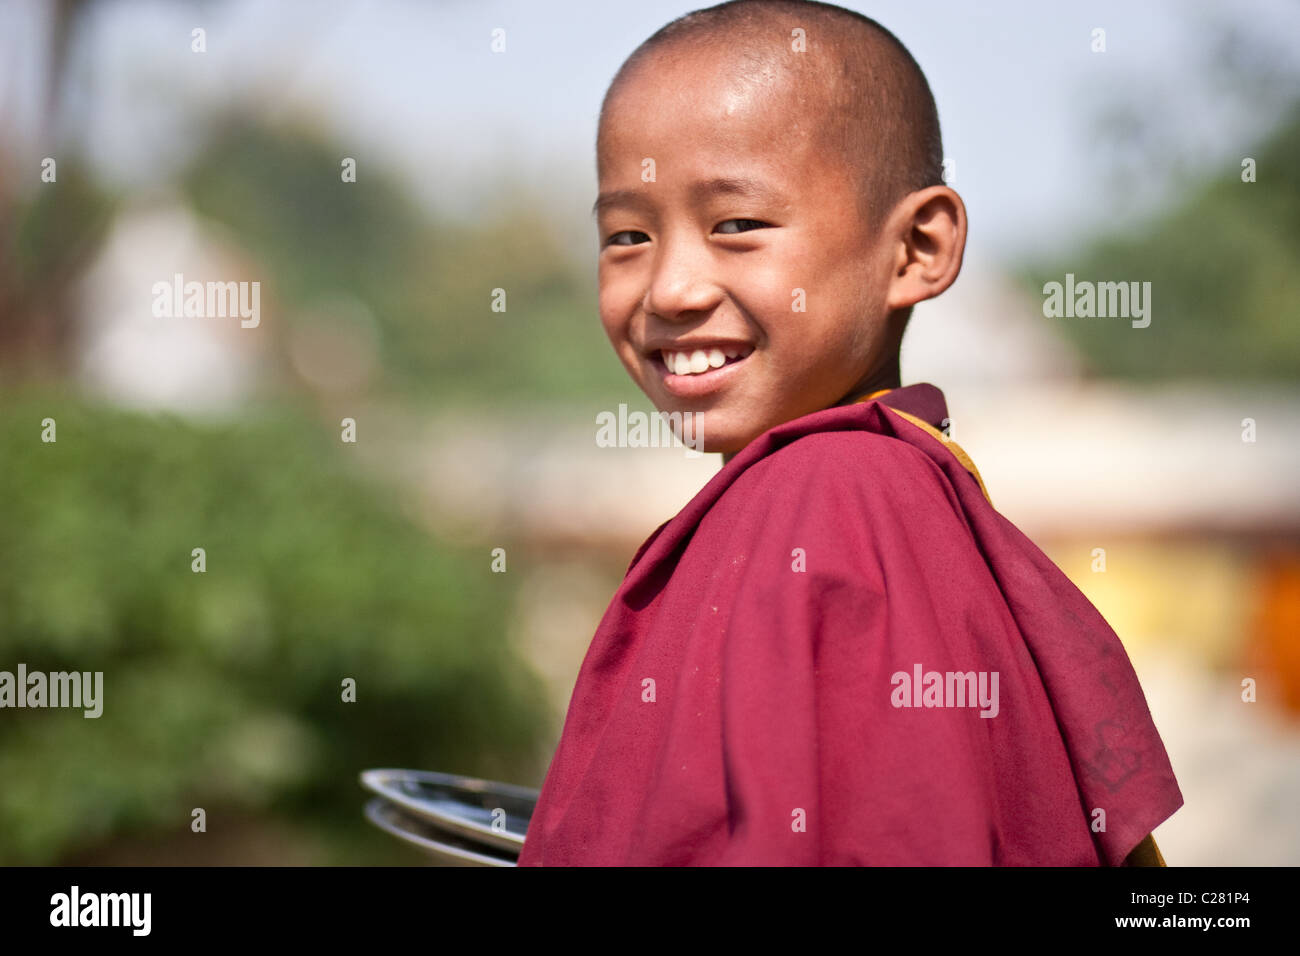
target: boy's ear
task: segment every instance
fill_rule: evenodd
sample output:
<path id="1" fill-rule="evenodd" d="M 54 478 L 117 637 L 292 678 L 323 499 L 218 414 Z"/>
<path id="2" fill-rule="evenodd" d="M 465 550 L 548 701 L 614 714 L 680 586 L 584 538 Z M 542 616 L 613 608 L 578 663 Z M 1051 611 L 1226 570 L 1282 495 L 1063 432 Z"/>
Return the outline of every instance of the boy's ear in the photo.
<path id="1" fill-rule="evenodd" d="M 931 186 L 910 194 L 902 200 L 890 215 L 885 234 L 891 238 L 893 270 L 889 288 L 887 305 L 890 310 L 902 309 L 938 295 L 947 289 L 957 277 L 962 264 L 967 228 L 966 210 L 960 196 L 948 186 Z"/>

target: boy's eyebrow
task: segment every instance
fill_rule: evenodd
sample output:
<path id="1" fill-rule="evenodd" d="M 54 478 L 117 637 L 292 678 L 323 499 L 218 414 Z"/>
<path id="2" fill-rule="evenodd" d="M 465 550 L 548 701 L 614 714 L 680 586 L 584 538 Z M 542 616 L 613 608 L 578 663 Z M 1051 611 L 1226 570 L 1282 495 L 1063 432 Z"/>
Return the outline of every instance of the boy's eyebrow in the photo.
<path id="1" fill-rule="evenodd" d="M 604 210 L 618 206 L 634 206 L 643 204 L 645 200 L 637 190 L 629 189 L 619 189 L 600 193 L 593 204 L 591 212 L 593 217 L 597 215 Z"/>
<path id="2" fill-rule="evenodd" d="M 784 208 L 789 205 L 779 192 L 758 180 L 742 178 L 715 178 L 691 184 L 689 190 L 692 200 L 698 202 L 720 195 L 732 196 L 765 201 Z M 603 211 L 620 205 L 631 206 L 643 205 L 648 201 L 641 191 L 633 189 L 619 189 L 600 193 L 592 207 L 592 215 L 596 216 Z"/>

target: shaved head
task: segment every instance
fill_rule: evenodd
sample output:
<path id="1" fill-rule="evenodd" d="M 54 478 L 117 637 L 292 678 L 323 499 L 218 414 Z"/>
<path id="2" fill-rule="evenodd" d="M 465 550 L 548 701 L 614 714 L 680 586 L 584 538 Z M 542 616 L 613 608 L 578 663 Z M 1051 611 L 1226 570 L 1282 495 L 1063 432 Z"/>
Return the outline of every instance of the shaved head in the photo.
<path id="1" fill-rule="evenodd" d="M 910 53 L 888 30 L 865 16 L 833 5 L 809 0 L 733 0 L 678 17 L 643 42 L 626 60 L 611 83 L 602 104 L 598 151 L 607 113 L 621 88 L 654 62 L 671 64 L 674 54 L 686 51 L 710 52 L 729 65 L 737 80 L 769 84 L 775 80 L 788 90 L 786 102 L 792 129 L 809 126 L 822 147 L 840 159 L 858 187 L 862 212 L 869 221 L 879 221 L 904 195 L 942 182 L 942 147 L 936 107 L 925 77 Z"/>

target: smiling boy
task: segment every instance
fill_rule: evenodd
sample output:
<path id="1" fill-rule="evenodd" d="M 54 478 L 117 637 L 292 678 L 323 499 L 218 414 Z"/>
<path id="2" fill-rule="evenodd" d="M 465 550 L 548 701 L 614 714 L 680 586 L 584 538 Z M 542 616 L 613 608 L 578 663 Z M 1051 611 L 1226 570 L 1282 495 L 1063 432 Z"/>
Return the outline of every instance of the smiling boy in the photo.
<path id="1" fill-rule="evenodd" d="M 741 0 L 686 15 L 657 32 L 629 57 L 606 92 L 598 133 L 599 312 L 604 329 L 628 372 L 661 412 L 693 414 L 705 450 L 723 453 L 723 470 L 639 549 L 588 650 L 519 865 L 845 864 L 1098 865 L 1161 861 L 1149 833 L 1183 801 L 1130 662 L 1113 631 L 1059 570 L 991 506 L 973 462 L 938 430 L 948 414 L 941 393 L 931 385 L 900 387 L 898 349 L 912 305 L 944 292 L 959 274 L 967 230 L 964 203 L 942 180 L 938 116 L 925 78 L 905 47 L 874 21 L 826 3 Z"/>

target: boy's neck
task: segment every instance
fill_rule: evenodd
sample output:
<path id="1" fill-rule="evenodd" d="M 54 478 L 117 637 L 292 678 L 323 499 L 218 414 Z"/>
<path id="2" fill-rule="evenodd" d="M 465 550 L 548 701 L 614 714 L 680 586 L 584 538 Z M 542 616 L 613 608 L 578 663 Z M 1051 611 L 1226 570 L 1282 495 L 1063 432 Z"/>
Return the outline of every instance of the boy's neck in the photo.
<path id="1" fill-rule="evenodd" d="M 855 384 L 850 390 L 830 407 L 837 407 L 850 404 L 876 392 L 892 390 L 901 387 L 901 377 L 898 357 L 895 353 L 892 359 Z"/>

